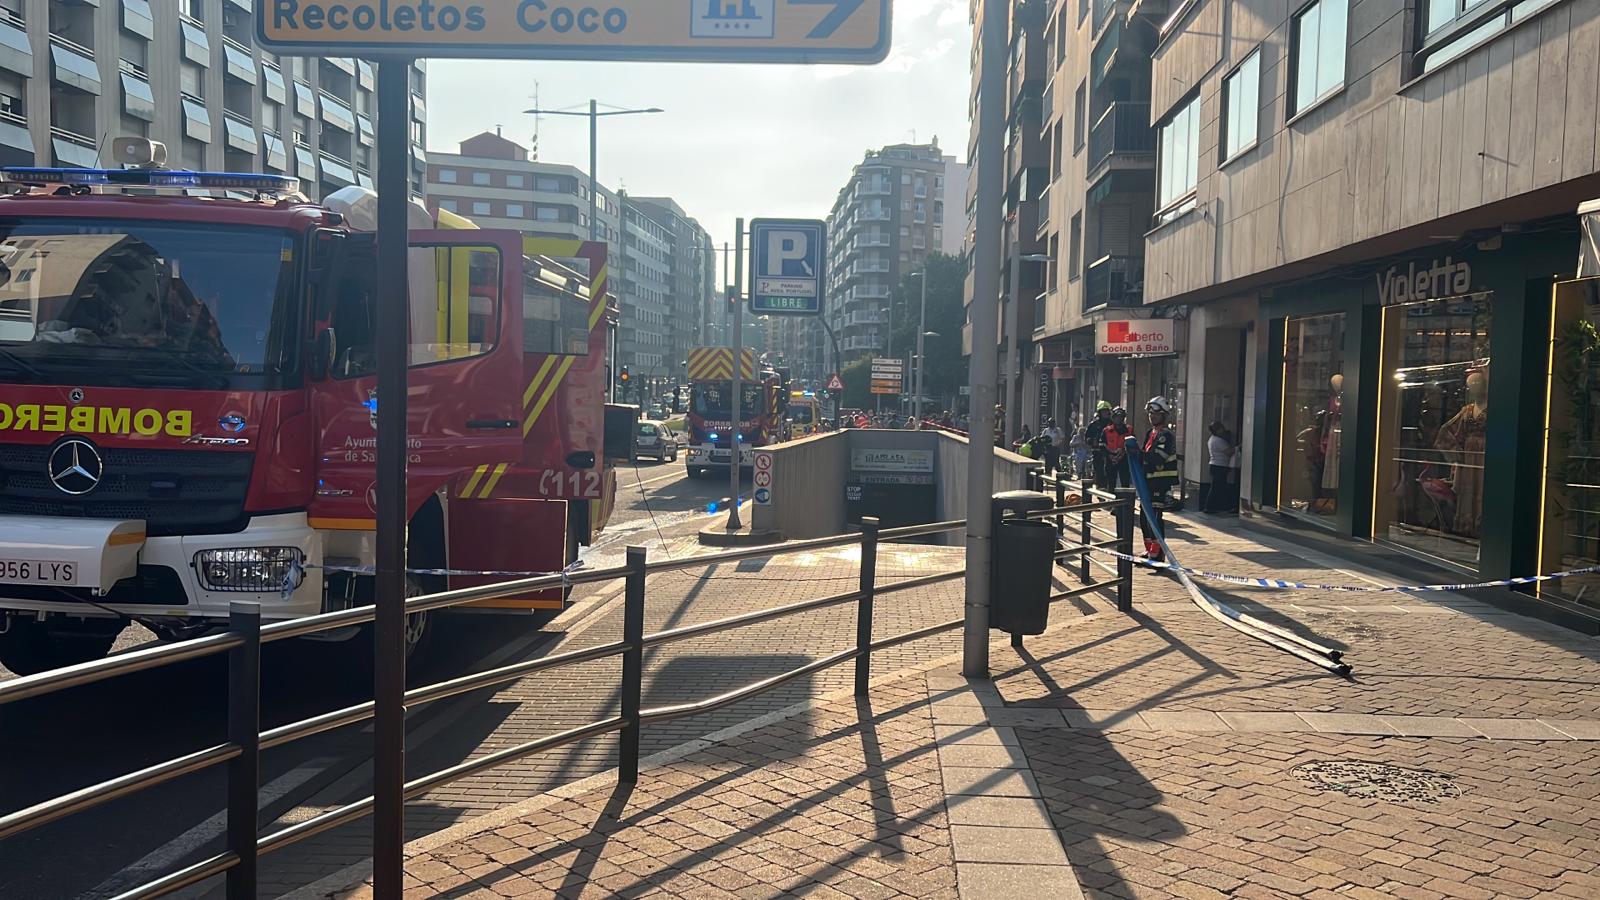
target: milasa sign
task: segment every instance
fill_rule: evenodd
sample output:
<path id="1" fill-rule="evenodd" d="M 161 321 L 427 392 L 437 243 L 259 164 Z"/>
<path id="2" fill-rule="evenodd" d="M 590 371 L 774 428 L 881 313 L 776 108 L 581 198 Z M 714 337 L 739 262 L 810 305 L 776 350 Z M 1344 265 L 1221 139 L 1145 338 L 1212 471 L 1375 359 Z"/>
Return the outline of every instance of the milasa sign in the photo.
<path id="1" fill-rule="evenodd" d="M 1175 334 L 1176 322 L 1169 319 L 1137 319 L 1133 320 L 1109 320 L 1098 322 L 1096 326 L 1096 341 L 1098 355 L 1168 354 L 1177 352 Z"/>

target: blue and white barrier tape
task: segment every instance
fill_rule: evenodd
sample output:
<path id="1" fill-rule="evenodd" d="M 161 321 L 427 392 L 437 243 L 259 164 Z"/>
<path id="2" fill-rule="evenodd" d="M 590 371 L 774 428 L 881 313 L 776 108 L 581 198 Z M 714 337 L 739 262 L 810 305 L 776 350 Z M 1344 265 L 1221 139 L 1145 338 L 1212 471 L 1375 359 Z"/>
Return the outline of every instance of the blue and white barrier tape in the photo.
<path id="1" fill-rule="evenodd" d="M 1161 570 L 1181 571 L 1194 577 L 1246 586 L 1282 590 L 1310 590 L 1345 593 L 1403 593 L 1407 594 L 1469 590 L 1483 588 L 1524 585 L 1582 575 L 1600 573 L 1600 565 L 1535 576 L 1527 576 L 1473 583 L 1384 586 L 1330 585 L 1224 574 L 1180 566 L 1167 562 L 1157 562 L 1105 548 L 1090 548 L 1095 552 L 1130 561 L 1138 565 Z"/>

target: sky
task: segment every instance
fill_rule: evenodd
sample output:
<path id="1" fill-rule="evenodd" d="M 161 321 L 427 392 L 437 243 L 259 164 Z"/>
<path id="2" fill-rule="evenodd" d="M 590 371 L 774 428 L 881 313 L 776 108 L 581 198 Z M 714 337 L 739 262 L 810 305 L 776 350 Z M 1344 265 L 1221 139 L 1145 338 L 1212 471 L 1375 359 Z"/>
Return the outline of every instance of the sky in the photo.
<path id="1" fill-rule="evenodd" d="M 970 33 L 965 0 L 894 0 L 890 57 L 876 66 L 781 66 L 432 60 L 428 69 L 428 149 L 454 153 L 460 140 L 500 125 L 505 137 L 527 145 L 531 136 L 534 85 L 537 81 L 540 107 L 586 109 L 590 97 L 619 108 L 664 108 L 663 114 L 613 117 L 599 121 L 598 177 L 602 184 L 641 196 L 671 196 L 709 231 L 717 245 L 732 238 L 736 216 L 824 218 L 852 169 L 868 148 L 937 137 L 944 152 L 966 159 Z M 588 131 L 586 117 L 544 117 L 539 128 L 539 159 L 588 168 Z"/>

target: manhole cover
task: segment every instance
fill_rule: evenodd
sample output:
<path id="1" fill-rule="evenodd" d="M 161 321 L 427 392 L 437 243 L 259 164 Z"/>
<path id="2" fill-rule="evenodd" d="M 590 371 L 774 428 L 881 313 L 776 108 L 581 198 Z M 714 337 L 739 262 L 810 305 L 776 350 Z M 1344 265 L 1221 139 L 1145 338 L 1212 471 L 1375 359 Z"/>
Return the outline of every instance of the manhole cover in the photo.
<path id="1" fill-rule="evenodd" d="M 1450 776 L 1432 771 L 1406 768 L 1387 764 L 1355 761 L 1325 760 L 1306 763 L 1295 767 L 1292 774 L 1322 790 L 1336 792 L 1355 797 L 1370 798 L 1396 803 L 1436 803 L 1441 800 L 1461 796 L 1462 791 Z"/>

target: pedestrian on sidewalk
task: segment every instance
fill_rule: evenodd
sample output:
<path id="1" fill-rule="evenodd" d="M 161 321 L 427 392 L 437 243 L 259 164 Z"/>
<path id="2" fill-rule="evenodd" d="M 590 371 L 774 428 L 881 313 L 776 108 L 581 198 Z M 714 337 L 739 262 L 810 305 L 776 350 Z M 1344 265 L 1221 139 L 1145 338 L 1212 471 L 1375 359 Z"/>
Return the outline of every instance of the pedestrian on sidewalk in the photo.
<path id="1" fill-rule="evenodd" d="M 1092 477 L 1089 470 L 1090 449 L 1087 437 L 1087 425 L 1073 429 L 1070 445 L 1073 455 L 1073 477 L 1078 480 L 1086 480 Z"/>
<path id="2" fill-rule="evenodd" d="M 1108 479 L 1109 457 L 1109 450 L 1106 440 L 1106 430 L 1111 424 L 1112 405 L 1107 401 L 1103 400 L 1098 402 L 1094 418 L 1085 427 L 1085 439 L 1092 454 L 1093 472 L 1092 477 L 1097 486 L 1104 490 Z"/>
<path id="3" fill-rule="evenodd" d="M 1060 464 L 1063 447 L 1064 436 L 1053 417 L 1046 417 L 1041 432 L 1041 436 L 1047 442 L 1042 445 L 1044 455 L 1045 469 L 1048 474 L 1057 474 L 1061 468 Z"/>
<path id="4" fill-rule="evenodd" d="M 1118 486 L 1127 487 L 1132 486 L 1128 465 L 1126 439 L 1134 433 L 1127 423 L 1127 413 L 1122 407 L 1116 407 L 1111 410 L 1109 423 L 1102 429 L 1102 442 L 1106 449 L 1106 462 L 1103 480 L 1100 487 L 1104 491 L 1114 491 Z"/>
<path id="5" fill-rule="evenodd" d="M 1164 554 L 1159 537 L 1165 538 L 1163 511 L 1167 493 L 1177 481 L 1177 444 L 1170 422 L 1172 409 L 1166 398 L 1157 396 L 1147 402 L 1146 411 L 1151 425 L 1137 451 L 1145 474 L 1151 501 L 1139 519 L 1145 547 L 1145 558 L 1152 562 L 1164 562 Z"/>
<path id="6" fill-rule="evenodd" d="M 1230 511 L 1232 492 L 1231 476 L 1237 452 L 1232 435 L 1220 421 L 1212 421 L 1209 426 L 1210 436 L 1207 444 L 1209 460 L 1210 485 L 1203 513 L 1222 513 Z"/>

